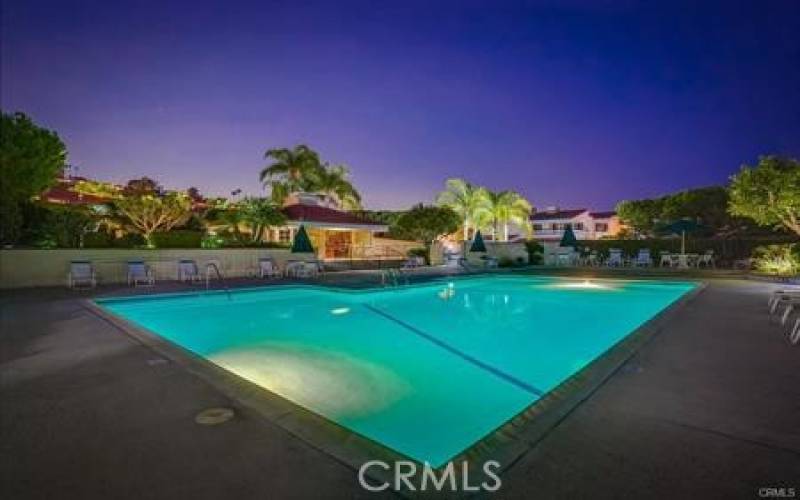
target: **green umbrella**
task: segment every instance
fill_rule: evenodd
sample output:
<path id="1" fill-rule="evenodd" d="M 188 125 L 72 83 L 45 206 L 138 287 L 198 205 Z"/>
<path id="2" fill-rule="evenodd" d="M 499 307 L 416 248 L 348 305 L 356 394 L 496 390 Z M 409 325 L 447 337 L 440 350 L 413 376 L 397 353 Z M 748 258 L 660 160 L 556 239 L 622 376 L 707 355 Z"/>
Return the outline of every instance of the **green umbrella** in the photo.
<path id="1" fill-rule="evenodd" d="M 480 232 L 480 229 L 476 233 L 470 248 L 470 252 L 487 252 L 487 249 L 485 245 L 484 241 Z"/>
<path id="2" fill-rule="evenodd" d="M 573 231 L 571 226 L 567 226 L 564 232 L 559 246 L 562 247 L 569 247 L 576 248 L 578 244 L 577 239 Z"/>
<path id="3" fill-rule="evenodd" d="M 702 227 L 698 222 L 690 219 L 682 219 L 668 225 L 663 228 L 663 231 L 675 234 L 681 234 L 681 253 L 686 254 L 685 247 L 686 233 L 692 232 L 696 231 Z"/>
<path id="4" fill-rule="evenodd" d="M 295 236 L 291 249 L 291 253 L 314 253 L 314 249 L 312 244 L 303 225 L 301 225 L 298 231 Z"/>

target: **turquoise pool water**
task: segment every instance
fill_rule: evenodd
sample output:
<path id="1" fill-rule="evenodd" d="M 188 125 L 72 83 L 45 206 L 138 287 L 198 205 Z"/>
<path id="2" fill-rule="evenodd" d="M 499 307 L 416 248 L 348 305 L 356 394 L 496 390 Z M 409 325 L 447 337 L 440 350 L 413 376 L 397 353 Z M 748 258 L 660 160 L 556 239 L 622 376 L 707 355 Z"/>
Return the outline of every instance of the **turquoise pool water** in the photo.
<path id="1" fill-rule="evenodd" d="M 220 293 L 178 294 L 152 297 L 98 300 L 100 306 L 154 333 L 351 430 L 420 461 L 439 466 L 510 419 L 694 287 L 694 283 L 643 281 L 576 281 L 567 279 L 499 276 L 461 279 L 405 288 L 357 292 L 308 287 L 276 287 Z"/>

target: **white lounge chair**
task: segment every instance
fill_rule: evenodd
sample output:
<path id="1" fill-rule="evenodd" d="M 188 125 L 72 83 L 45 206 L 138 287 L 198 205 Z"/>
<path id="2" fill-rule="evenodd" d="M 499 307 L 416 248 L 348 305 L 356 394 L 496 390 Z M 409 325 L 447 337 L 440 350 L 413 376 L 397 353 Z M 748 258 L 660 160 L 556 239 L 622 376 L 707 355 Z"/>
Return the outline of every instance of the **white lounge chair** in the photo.
<path id="1" fill-rule="evenodd" d="M 79 261 L 71 261 L 69 270 L 67 276 L 67 286 L 72 289 L 79 288 L 94 288 L 97 282 L 95 270 L 93 264 L 89 261 Z"/>
<path id="2" fill-rule="evenodd" d="M 142 261 L 130 261 L 126 264 L 128 265 L 127 279 L 128 285 L 139 286 L 151 286 L 155 285 L 155 277 L 151 268 Z"/>
<path id="3" fill-rule="evenodd" d="M 201 281 L 202 279 L 199 269 L 195 260 L 187 259 L 183 259 L 178 262 L 178 279 L 182 282 L 192 282 Z"/>
<path id="4" fill-rule="evenodd" d="M 420 256 L 409 256 L 400 268 L 405 269 L 412 269 L 424 266 L 424 258 Z"/>
<path id="5" fill-rule="evenodd" d="M 574 253 L 571 251 L 559 251 L 556 256 L 556 264 L 560 266 L 569 266 L 573 265 L 574 261 Z"/>
<path id="6" fill-rule="evenodd" d="M 286 275 L 297 278 L 305 278 L 316 277 L 319 273 L 319 266 L 317 262 L 294 261 L 286 265 Z"/>
<path id="7" fill-rule="evenodd" d="M 636 260 L 634 262 L 635 267 L 648 267 L 652 266 L 652 259 L 650 255 L 650 250 L 646 248 L 643 248 L 639 250 Z"/>
<path id="8" fill-rule="evenodd" d="M 272 258 L 260 258 L 258 262 L 259 264 L 259 278 L 266 278 L 281 277 L 282 273 L 280 269 Z"/>
<path id="9" fill-rule="evenodd" d="M 697 267 L 715 268 L 714 250 L 709 249 L 703 254 L 699 258 L 697 262 Z"/>
<path id="10" fill-rule="evenodd" d="M 671 255 L 669 252 L 662 252 L 660 255 L 659 266 L 662 267 L 671 267 L 672 264 Z"/>
<path id="11" fill-rule="evenodd" d="M 620 249 L 611 248 L 609 251 L 609 257 L 606 263 L 607 267 L 623 267 L 624 263 L 622 255 L 622 250 Z"/>

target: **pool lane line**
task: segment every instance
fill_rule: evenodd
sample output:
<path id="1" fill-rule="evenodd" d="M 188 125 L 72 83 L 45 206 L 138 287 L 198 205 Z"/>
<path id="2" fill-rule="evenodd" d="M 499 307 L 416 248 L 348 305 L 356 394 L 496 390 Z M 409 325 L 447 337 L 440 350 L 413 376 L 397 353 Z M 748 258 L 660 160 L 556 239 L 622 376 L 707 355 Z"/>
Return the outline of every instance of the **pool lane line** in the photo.
<path id="1" fill-rule="evenodd" d="M 493 366 L 483 362 L 465 353 L 445 342 L 407 323 L 406 322 L 368 304 L 362 304 L 369 310 L 395 323 L 428 341 L 442 348 L 468 362 L 514 385 L 523 390 L 539 397 L 543 396 L 544 392 L 537 388 Z"/>

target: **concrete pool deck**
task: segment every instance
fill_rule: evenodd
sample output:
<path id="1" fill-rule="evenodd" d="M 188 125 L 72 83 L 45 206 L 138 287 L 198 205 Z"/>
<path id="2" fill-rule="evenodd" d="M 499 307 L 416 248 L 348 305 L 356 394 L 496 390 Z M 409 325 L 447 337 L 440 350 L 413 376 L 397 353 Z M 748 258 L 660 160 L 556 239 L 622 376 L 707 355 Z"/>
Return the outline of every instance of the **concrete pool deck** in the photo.
<path id="1" fill-rule="evenodd" d="M 381 497 L 360 488 L 355 471 L 233 401 L 177 364 L 168 361 L 85 309 L 81 301 L 90 293 L 43 289 L 6 292 L 2 294 L 0 440 L 0 494 L 5 498 L 352 498 Z M 800 348 L 788 344 L 766 314 L 766 296 L 775 284 L 730 279 L 710 280 L 707 289 L 673 316 L 663 330 L 504 473 L 498 498 L 631 497 L 681 498 L 688 497 L 758 498 L 758 488 L 794 488 L 800 493 Z M 238 417 L 218 427 L 205 427 L 193 423 L 196 412 L 215 406 L 234 407 Z M 131 293 L 120 287 L 98 291 L 105 296 Z M 177 284 L 158 285 L 156 293 L 181 289 Z M 347 282 L 347 274 L 325 279 Z M 357 287 L 360 279 L 354 274 L 350 284 Z"/>

